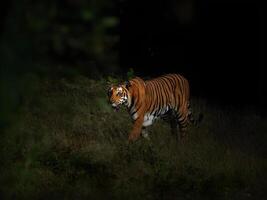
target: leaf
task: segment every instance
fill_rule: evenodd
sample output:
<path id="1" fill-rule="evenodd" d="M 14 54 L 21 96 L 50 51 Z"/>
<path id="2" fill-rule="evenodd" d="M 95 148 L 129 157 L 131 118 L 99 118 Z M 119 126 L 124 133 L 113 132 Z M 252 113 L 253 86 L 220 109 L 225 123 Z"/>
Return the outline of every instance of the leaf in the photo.
<path id="1" fill-rule="evenodd" d="M 91 21 L 93 17 L 93 15 L 91 11 L 89 10 L 84 10 L 81 12 L 81 16 L 83 20 L 87 21 Z"/>
<path id="2" fill-rule="evenodd" d="M 107 28 L 113 27 L 116 26 L 119 22 L 117 17 L 107 17 L 103 19 L 102 24 Z"/>

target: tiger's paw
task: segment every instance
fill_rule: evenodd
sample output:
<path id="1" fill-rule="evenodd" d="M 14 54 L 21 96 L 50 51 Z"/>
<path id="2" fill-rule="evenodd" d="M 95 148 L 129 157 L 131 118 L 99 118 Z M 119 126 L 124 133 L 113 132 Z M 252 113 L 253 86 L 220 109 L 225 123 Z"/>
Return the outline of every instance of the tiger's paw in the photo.
<path id="1" fill-rule="evenodd" d="M 135 142 L 139 137 L 139 134 L 133 134 L 131 133 L 128 138 L 128 142 L 131 143 Z"/>

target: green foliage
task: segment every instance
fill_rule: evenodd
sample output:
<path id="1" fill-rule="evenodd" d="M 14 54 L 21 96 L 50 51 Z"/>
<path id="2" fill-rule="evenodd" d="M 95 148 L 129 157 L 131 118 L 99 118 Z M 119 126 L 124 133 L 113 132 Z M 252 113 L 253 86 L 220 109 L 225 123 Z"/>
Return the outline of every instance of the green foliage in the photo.
<path id="1" fill-rule="evenodd" d="M 117 78 L 113 78 L 115 77 L 108 76 L 107 79 L 107 83 L 110 85 L 114 85 L 112 84 L 116 85 L 120 83 L 120 80 Z"/>
<path id="2" fill-rule="evenodd" d="M 116 73 L 119 69 L 118 60 L 118 51 L 119 35 L 118 30 L 119 20 L 115 2 L 103 0 L 96 0 L 87 1 L 83 0 L 73 1 L 48 0 L 44 1 L 38 0 L 19 0 L 21 1 L 8 3 L 6 7 L 7 12 L 3 14 L 1 21 L 0 48 L 0 117 L 0 127 L 6 126 L 19 106 L 22 96 L 29 91 L 35 84 L 35 80 L 30 84 L 24 85 L 24 76 L 28 76 L 28 74 L 34 74 L 36 79 L 43 76 L 56 77 L 72 77 L 82 73 L 92 77 L 97 78 L 104 74 Z M 21 89 L 21 85 L 26 86 Z"/>
<path id="3" fill-rule="evenodd" d="M 135 77 L 135 74 L 133 68 L 130 68 L 127 73 L 127 76 L 128 80 L 129 80 Z"/>
<path id="4" fill-rule="evenodd" d="M 79 68 L 89 73 L 99 72 L 104 73 L 116 72 L 118 69 L 118 51 L 117 47 L 119 40 L 118 26 L 119 22 L 118 14 L 115 3 L 104 0 L 80 1 L 67 1 L 51 0 L 43 1 L 22 0 L 14 4 L 9 8 L 9 15 L 4 20 L 3 34 L 1 34 L 1 43 L 0 47 L 1 57 L 1 63 L 17 72 L 23 67 L 30 71 L 37 68 L 36 64 L 59 61 L 65 63 L 64 67 L 70 63 L 76 63 Z"/>
<path id="5" fill-rule="evenodd" d="M 4 199 L 106 199 L 261 199 L 266 196 L 266 151 L 264 147 L 266 139 L 266 119 L 262 119 L 251 113 L 213 107 L 202 101 L 194 99 L 193 104 L 193 110 L 197 113 L 201 111 L 206 115 L 200 127 L 190 127 L 188 141 L 183 145 L 176 142 L 175 136 L 171 135 L 169 125 L 160 121 L 156 122 L 149 130 L 151 140 L 141 139 L 130 145 L 126 142 L 128 133 L 132 126 L 128 113 L 123 109 L 115 113 L 107 102 L 106 91 L 107 81 L 118 81 L 111 77 L 96 81 L 80 76 L 70 80 L 42 80 L 30 75 L 24 79 L 23 88 L 28 86 L 28 80 L 35 80 L 37 89 L 34 86 L 31 90 L 34 96 L 27 92 L 23 98 L 23 104 L 13 124 L 2 135 L 0 142 L 1 149 L 0 153 L 1 159 L 0 193 Z"/>

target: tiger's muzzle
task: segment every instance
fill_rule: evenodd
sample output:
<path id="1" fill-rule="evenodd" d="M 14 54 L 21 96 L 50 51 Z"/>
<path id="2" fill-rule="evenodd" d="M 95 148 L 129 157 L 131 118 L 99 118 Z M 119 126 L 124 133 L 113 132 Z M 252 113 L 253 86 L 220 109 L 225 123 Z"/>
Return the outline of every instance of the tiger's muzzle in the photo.
<path id="1" fill-rule="evenodd" d="M 114 111 L 118 112 L 119 110 L 119 108 L 120 104 L 112 103 L 111 101 L 111 105 L 114 110 Z"/>

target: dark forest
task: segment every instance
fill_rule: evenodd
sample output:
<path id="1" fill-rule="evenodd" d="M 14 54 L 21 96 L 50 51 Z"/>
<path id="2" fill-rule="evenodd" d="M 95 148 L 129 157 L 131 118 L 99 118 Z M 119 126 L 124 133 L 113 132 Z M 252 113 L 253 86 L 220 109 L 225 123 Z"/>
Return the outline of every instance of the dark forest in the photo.
<path id="1" fill-rule="evenodd" d="M 2 3 L 0 10 L 0 125 L 1 129 L 0 152 L 0 199 L 9 199 L 179 199 L 266 199 L 267 176 L 266 141 L 267 126 L 266 35 L 266 6 L 258 1 L 224 0 L 149 0 L 143 1 L 135 0 L 45 0 L 12 0 Z M 132 144 L 127 144 L 127 136 L 132 127 L 130 116 L 124 108 L 115 113 L 108 102 L 107 90 L 111 83 L 120 83 L 137 76 L 147 80 L 167 73 L 178 73 L 187 78 L 190 85 L 192 110 L 197 114 L 201 113 L 205 116 L 199 127 L 189 126 L 188 139 L 185 144 L 179 144 L 171 133 L 170 128 L 164 121 L 159 120 L 148 129 L 150 139 L 141 138 Z"/>

